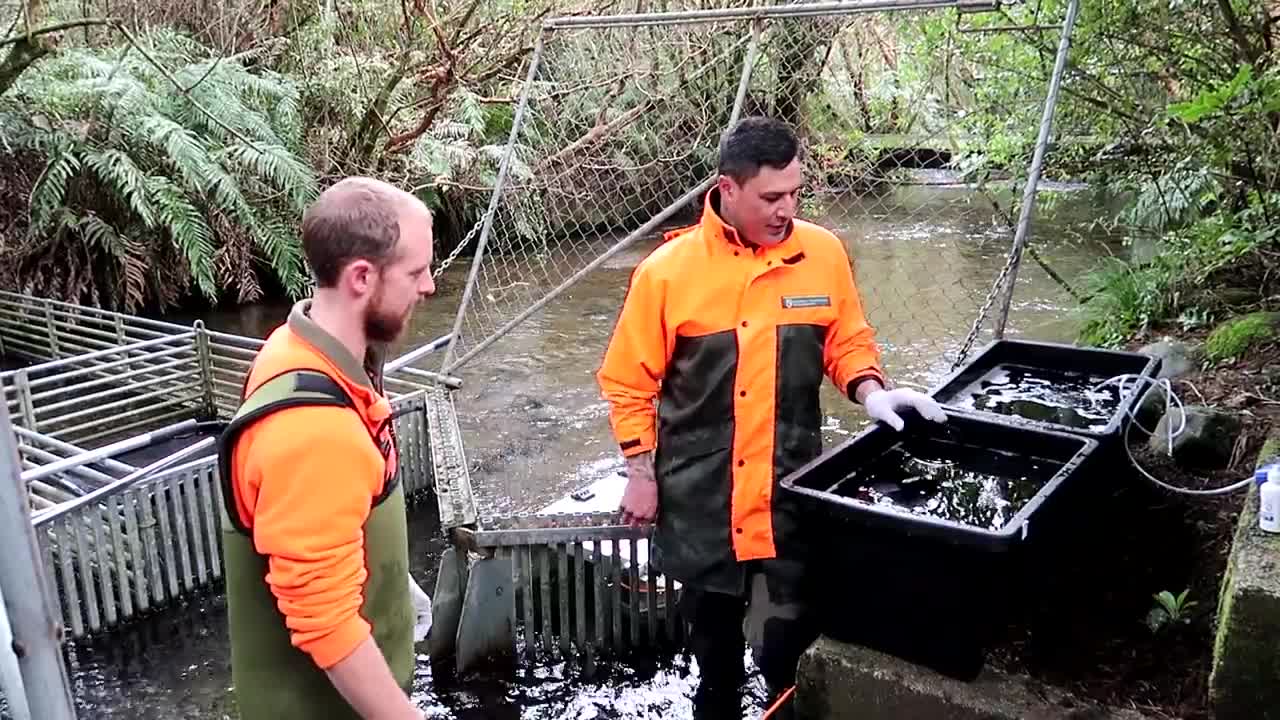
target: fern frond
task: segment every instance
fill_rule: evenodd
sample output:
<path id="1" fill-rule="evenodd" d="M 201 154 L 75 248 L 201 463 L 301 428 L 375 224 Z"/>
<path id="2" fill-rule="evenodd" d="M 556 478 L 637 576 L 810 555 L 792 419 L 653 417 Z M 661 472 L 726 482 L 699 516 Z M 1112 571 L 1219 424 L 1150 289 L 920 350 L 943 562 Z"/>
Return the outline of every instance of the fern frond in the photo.
<path id="1" fill-rule="evenodd" d="M 318 193 L 316 180 L 309 166 L 280 146 L 262 145 L 257 148 L 236 144 L 220 152 L 215 156 L 229 159 L 240 167 L 264 180 L 271 186 L 287 194 L 294 209 L 303 210 Z"/>
<path id="2" fill-rule="evenodd" d="M 30 229 L 33 234 L 41 233 L 53 218 L 54 214 L 64 204 L 70 179 L 81 170 L 81 161 L 73 150 L 67 149 L 58 154 L 48 163 L 34 187 L 30 203 Z"/>
<path id="3" fill-rule="evenodd" d="M 109 149 L 87 155 L 84 160 L 84 164 L 92 169 L 103 182 L 106 188 L 125 201 L 124 205 L 132 210 L 146 227 L 151 228 L 155 227 L 155 215 L 148 198 L 147 189 L 147 175 L 140 170 L 129 156 L 119 150 Z"/>
<path id="4" fill-rule="evenodd" d="M 467 138 L 472 132 L 472 128 L 469 123 L 451 119 L 440 119 L 435 122 L 431 130 L 431 134 L 442 140 L 462 140 Z"/>
<path id="5" fill-rule="evenodd" d="M 96 214 L 91 212 L 87 212 L 81 216 L 76 224 L 77 230 L 90 249 L 96 249 L 118 258 L 123 257 L 125 250 L 124 243 L 120 235 L 111 225 Z"/>
<path id="6" fill-rule="evenodd" d="M 150 144 L 160 148 L 164 164 L 175 170 L 191 191 L 197 194 L 204 193 L 209 181 L 209 168 L 213 161 L 209 156 L 206 144 L 193 133 L 167 117 L 160 115 L 150 115 L 134 126 L 133 139 L 141 146 Z"/>
<path id="7" fill-rule="evenodd" d="M 191 92 L 191 97 L 201 104 L 204 109 L 214 114 L 226 125 L 256 141 L 279 145 L 283 145 L 265 114 L 245 104 L 234 88 L 216 82 L 202 84 Z M 192 104 L 179 96 L 180 118 L 187 127 L 195 127 L 225 143 L 237 140 Z"/>
<path id="8" fill-rule="evenodd" d="M 213 162 L 207 169 L 205 189 L 206 196 L 218 210 L 247 227 L 256 222 L 252 208 L 244 196 L 239 184 L 220 164 Z"/>
<path id="9" fill-rule="evenodd" d="M 201 214 L 188 200 L 181 188 L 166 178 L 158 176 L 149 176 L 147 180 L 148 189 L 156 210 L 156 216 L 186 260 L 192 277 L 199 289 L 211 300 L 216 300 L 218 291 L 214 269 L 214 250 L 211 231 Z"/>
<path id="10" fill-rule="evenodd" d="M 167 60 L 174 64 L 193 64 L 198 57 L 207 57 L 209 51 L 187 34 L 166 26 L 150 26 L 137 38 L 140 43 L 146 45 L 156 59 Z"/>
<path id="11" fill-rule="evenodd" d="M 223 241 L 215 265 L 220 283 L 224 286 L 238 288 L 237 300 L 241 303 L 250 303 L 259 299 L 263 293 L 254 269 L 253 246 L 248 237 L 239 226 L 231 222 L 224 214 L 214 212 L 211 223 Z"/>
<path id="12" fill-rule="evenodd" d="M 140 241 L 125 239 L 125 252 L 120 258 L 120 265 L 124 276 L 122 304 L 127 312 L 142 304 L 146 291 L 148 270 L 157 270 L 146 245 Z"/>
<path id="13" fill-rule="evenodd" d="M 251 233 L 256 245 L 262 249 L 287 293 L 294 298 L 301 297 L 306 291 L 309 279 L 304 270 L 300 243 L 292 228 L 276 218 L 265 218 L 256 221 L 251 229 Z"/>
<path id="14" fill-rule="evenodd" d="M 468 129 L 468 136 L 481 136 L 485 129 L 487 122 L 486 112 L 477 95 L 469 91 L 460 92 L 458 115 L 461 121 Z"/>

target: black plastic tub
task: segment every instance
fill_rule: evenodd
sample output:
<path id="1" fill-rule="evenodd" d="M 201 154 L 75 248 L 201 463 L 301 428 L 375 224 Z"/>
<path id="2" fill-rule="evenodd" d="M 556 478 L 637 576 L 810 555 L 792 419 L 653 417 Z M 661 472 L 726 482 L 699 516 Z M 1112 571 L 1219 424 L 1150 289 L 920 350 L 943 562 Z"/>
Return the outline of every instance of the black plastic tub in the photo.
<path id="1" fill-rule="evenodd" d="M 997 417 L 1043 429 L 1085 435 L 1110 446 L 1130 420 L 1129 411 L 1151 385 L 1140 381 L 1111 382 L 1098 391 L 1093 388 L 1108 379 L 1125 374 L 1152 378 L 1160 371 L 1160 359 L 1137 353 L 1076 346 L 1057 343 L 1003 339 L 989 344 L 971 360 L 942 381 L 930 394 L 940 404 L 965 413 Z"/>
<path id="2" fill-rule="evenodd" d="M 881 650 L 967 681 L 979 674 L 995 628 L 1022 602 L 1018 592 L 1035 563 L 1029 552 L 1040 528 L 1040 520 L 1054 514 L 1056 498 L 1078 479 L 1076 471 L 1098 444 L 1091 437 L 1022 426 L 947 410 L 947 423 L 932 423 L 908 411 L 903 432 L 877 423 L 781 480 L 782 491 L 806 520 L 815 568 L 813 594 L 822 632 L 832 638 Z"/>

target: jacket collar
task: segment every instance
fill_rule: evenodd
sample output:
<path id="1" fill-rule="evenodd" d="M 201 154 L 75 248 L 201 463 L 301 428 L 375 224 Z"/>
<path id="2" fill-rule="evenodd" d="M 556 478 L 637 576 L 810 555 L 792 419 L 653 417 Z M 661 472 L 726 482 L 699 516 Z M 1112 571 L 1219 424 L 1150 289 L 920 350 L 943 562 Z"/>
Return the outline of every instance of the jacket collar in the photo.
<path id="1" fill-rule="evenodd" d="M 770 256 L 778 254 L 785 256 L 793 256 L 800 251 L 800 245 L 796 237 L 794 219 L 789 225 L 787 234 L 783 241 L 775 246 L 763 247 L 746 239 L 733 227 L 724 221 L 720 214 L 720 196 L 718 188 L 713 187 L 705 196 L 703 210 L 699 223 L 707 235 L 723 246 L 745 248 L 753 252 L 757 252 L 763 256 Z"/>
<path id="2" fill-rule="evenodd" d="M 378 391 L 381 385 L 381 372 L 384 359 L 384 349 L 371 343 L 363 363 L 359 362 L 347 347 L 311 319 L 309 315 L 311 300 L 306 298 L 296 303 L 292 308 L 287 321 L 289 329 L 321 354 L 352 383 L 373 391 Z"/>

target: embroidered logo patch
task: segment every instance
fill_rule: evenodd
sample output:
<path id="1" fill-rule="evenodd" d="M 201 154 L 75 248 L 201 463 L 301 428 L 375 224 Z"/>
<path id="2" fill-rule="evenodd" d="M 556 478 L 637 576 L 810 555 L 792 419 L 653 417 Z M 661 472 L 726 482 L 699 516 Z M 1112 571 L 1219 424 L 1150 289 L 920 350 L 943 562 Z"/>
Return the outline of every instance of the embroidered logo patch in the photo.
<path id="1" fill-rule="evenodd" d="M 813 307 L 824 307 L 832 305 L 828 295 L 806 295 L 804 296 L 784 296 L 782 299 L 782 305 L 784 309 L 808 308 Z"/>

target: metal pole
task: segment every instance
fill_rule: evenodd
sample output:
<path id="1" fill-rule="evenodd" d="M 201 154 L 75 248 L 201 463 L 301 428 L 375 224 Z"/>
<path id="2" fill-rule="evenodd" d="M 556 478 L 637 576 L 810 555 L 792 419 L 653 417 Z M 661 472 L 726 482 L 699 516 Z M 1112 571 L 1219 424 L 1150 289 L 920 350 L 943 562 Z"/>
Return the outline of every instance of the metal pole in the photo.
<path id="1" fill-rule="evenodd" d="M 493 220 L 510 167 L 528 103 L 533 82 L 540 64 L 545 44 L 545 38 L 549 31 L 545 27 L 539 32 L 514 117 L 507 144 L 495 183 L 488 207 L 484 216 L 481 233 L 469 271 L 468 280 L 463 293 L 451 333 L 451 340 L 447 346 L 441 370 L 444 375 L 450 373 L 461 326 L 478 278 Z"/>
<path id="2" fill-rule="evenodd" d="M 847 0 L 834 2 L 796 3 L 784 5 L 647 13 L 588 16 L 566 16 L 551 18 L 543 22 L 543 27 L 551 29 L 622 26 L 648 26 L 681 23 L 728 21 L 767 18 L 825 16 L 882 11 L 902 11 L 944 8 L 957 8 L 965 12 L 978 12 L 995 10 L 1000 4 L 994 0 Z"/>
<path id="3" fill-rule="evenodd" d="M 1058 95 L 1069 49 L 1071 36 L 1079 7 L 1079 0 L 1070 0 L 1067 11 L 1043 112 L 1037 140 L 1017 224 L 1012 252 L 1013 260 L 1007 280 L 1007 288 L 1001 301 L 1001 308 L 997 316 L 994 332 L 995 339 L 1003 339 L 1015 289 L 1019 265 L 1026 243 L 1035 203 L 1036 195 Z"/>
<path id="4" fill-rule="evenodd" d="M 27 492 L 19 474 L 20 462 L 7 406 L 0 402 L 0 475 L 0 531 L 0 586 L 13 635 L 12 648 L 18 659 L 28 707 L 32 717 L 41 720 L 75 720 L 76 716 L 67 669 L 61 653 L 62 628 L 53 607 L 36 536 L 30 517 Z"/>
<path id="5" fill-rule="evenodd" d="M 728 124 L 730 129 L 737 123 L 742 111 L 757 57 L 763 19 L 757 19 L 752 22 L 750 39 L 742 73 Z"/>
<path id="6" fill-rule="evenodd" d="M 80 454 L 86 452 L 83 448 L 65 442 L 24 428 L 15 426 L 14 431 L 20 440 L 26 440 L 28 445 L 32 447 L 43 446 L 57 452 L 75 454 Z M 112 471 L 127 474 L 138 469 L 132 465 L 110 458 L 103 458 L 99 463 L 105 468 Z"/>
<path id="7" fill-rule="evenodd" d="M 199 441 L 174 452 L 108 485 L 104 486 L 71 501 L 60 504 L 55 507 L 32 516 L 31 521 L 37 525 L 46 524 L 80 508 L 124 491 L 131 486 L 172 465 L 178 461 L 203 449 L 216 446 L 218 438 L 210 437 Z"/>
<path id="8" fill-rule="evenodd" d="M 453 363 L 447 372 L 451 372 L 464 364 L 471 358 L 499 339 L 512 328 L 540 310 L 587 274 L 597 268 L 638 239 L 650 233 L 682 207 L 709 190 L 716 182 L 718 176 L 712 175 L 687 192 L 649 220 L 571 276 L 550 292 L 521 312 Z"/>
<path id="9" fill-rule="evenodd" d="M 435 383 L 443 385 L 452 389 L 458 389 L 462 387 L 463 383 L 462 379 L 458 377 L 412 367 L 400 367 L 397 372 L 403 376 L 419 377 Z"/>
<path id="10" fill-rule="evenodd" d="M 22 678 L 17 656 L 13 649 L 13 636 L 2 591 L 0 591 L 0 693 L 6 701 L 13 720 L 32 720 L 26 697 L 26 693 Z"/>
<path id="11" fill-rule="evenodd" d="M 0 378 L 6 377 L 17 372 L 25 371 L 28 375 L 80 364 L 89 361 L 111 356 L 119 356 L 128 351 L 139 350 L 165 344 L 173 345 L 181 341 L 190 340 L 195 337 L 195 332 L 185 331 L 183 333 L 90 352 L 57 359 L 25 367 L 19 370 L 0 373 Z"/>
<path id="12" fill-rule="evenodd" d="M 216 418 L 218 413 L 213 374 L 212 352 L 210 345 L 210 336 L 202 321 L 198 320 L 193 325 L 195 333 L 194 346 L 197 357 L 205 414 L 209 418 Z"/>
<path id="13" fill-rule="evenodd" d="M 193 419 L 184 421 L 91 450 L 33 469 L 21 474 L 21 479 L 25 482 L 44 478 L 72 468 L 97 462 L 119 454 L 147 446 L 195 430 L 199 427 L 199 422 Z"/>
<path id="14" fill-rule="evenodd" d="M 449 333 L 437 338 L 420 347 L 405 353 L 388 362 L 384 366 L 384 375 L 394 372 L 443 347 L 453 339 L 453 334 Z"/>

